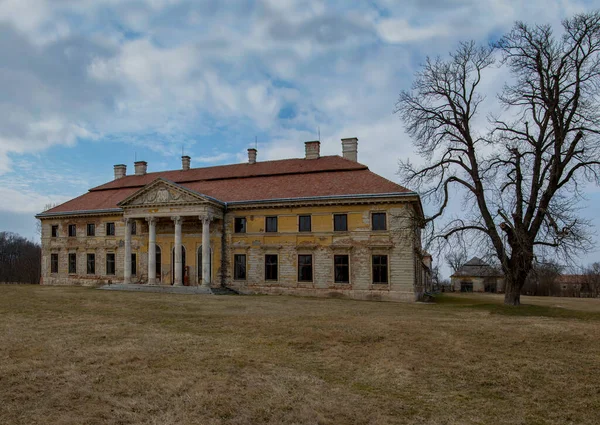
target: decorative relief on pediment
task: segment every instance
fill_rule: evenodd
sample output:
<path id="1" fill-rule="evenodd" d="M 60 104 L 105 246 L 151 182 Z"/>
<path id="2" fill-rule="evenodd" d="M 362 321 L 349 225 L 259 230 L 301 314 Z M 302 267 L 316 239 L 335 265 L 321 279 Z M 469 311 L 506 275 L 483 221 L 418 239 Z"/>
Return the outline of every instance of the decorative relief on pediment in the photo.
<path id="1" fill-rule="evenodd" d="M 131 200 L 130 204 L 133 205 L 158 204 L 173 204 L 195 202 L 199 202 L 198 198 L 184 192 L 165 186 L 161 186 L 146 192 Z"/>

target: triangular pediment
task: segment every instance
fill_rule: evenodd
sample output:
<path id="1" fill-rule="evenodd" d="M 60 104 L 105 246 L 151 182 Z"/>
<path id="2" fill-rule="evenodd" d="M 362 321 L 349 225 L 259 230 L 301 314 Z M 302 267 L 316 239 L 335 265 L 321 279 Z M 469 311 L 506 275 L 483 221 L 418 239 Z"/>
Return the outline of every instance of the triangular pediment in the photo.
<path id="1" fill-rule="evenodd" d="M 125 199 L 118 204 L 119 207 L 153 206 L 174 205 L 183 205 L 212 203 L 210 204 L 220 203 L 219 201 L 196 192 L 170 181 L 162 178 L 158 178 Z"/>

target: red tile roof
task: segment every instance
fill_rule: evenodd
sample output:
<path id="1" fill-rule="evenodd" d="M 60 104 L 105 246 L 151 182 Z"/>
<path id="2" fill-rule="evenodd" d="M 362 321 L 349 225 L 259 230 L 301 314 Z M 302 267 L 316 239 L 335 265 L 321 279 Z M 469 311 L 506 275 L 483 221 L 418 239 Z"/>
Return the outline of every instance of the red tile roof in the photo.
<path id="1" fill-rule="evenodd" d="M 150 173 L 142 176 L 131 175 L 93 188 L 87 193 L 49 210 L 44 213 L 56 213 L 116 209 L 118 203 L 158 178 L 164 178 L 184 187 L 224 202 L 257 201 L 279 199 L 358 195 L 370 195 L 394 193 L 410 193 L 411 191 L 372 172 L 364 165 L 336 156 L 327 156 L 316 159 L 294 159 L 260 162 L 253 164 L 240 164 Z"/>

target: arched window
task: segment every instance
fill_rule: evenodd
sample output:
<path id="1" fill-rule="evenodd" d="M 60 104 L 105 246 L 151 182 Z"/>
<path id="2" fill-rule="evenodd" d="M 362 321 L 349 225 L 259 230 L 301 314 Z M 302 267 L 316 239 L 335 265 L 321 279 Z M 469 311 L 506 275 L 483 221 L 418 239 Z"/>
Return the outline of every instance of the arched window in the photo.
<path id="1" fill-rule="evenodd" d="M 197 258 L 197 282 L 200 283 L 202 282 L 202 245 L 198 247 Z M 212 283 L 212 256 L 213 252 L 211 247 L 210 264 L 210 268 L 209 266 L 210 274 L 210 279 Z"/>

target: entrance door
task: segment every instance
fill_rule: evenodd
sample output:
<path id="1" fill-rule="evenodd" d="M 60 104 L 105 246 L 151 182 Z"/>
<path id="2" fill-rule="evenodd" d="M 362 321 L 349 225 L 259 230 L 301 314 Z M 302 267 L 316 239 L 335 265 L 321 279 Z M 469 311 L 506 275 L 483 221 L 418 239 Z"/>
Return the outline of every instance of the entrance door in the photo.
<path id="1" fill-rule="evenodd" d="M 162 274 L 161 264 L 162 262 L 161 249 L 159 245 L 156 245 L 155 259 L 156 271 L 156 279 L 158 283 L 161 283 L 162 279 L 161 280 Z"/>
<path id="2" fill-rule="evenodd" d="M 182 260 L 181 281 L 182 285 L 184 282 L 185 271 L 186 263 L 186 251 L 184 246 L 182 244 Z M 175 248 L 173 248 L 172 253 L 172 262 L 171 260 L 172 268 L 172 284 L 176 283 L 175 282 Z"/>

